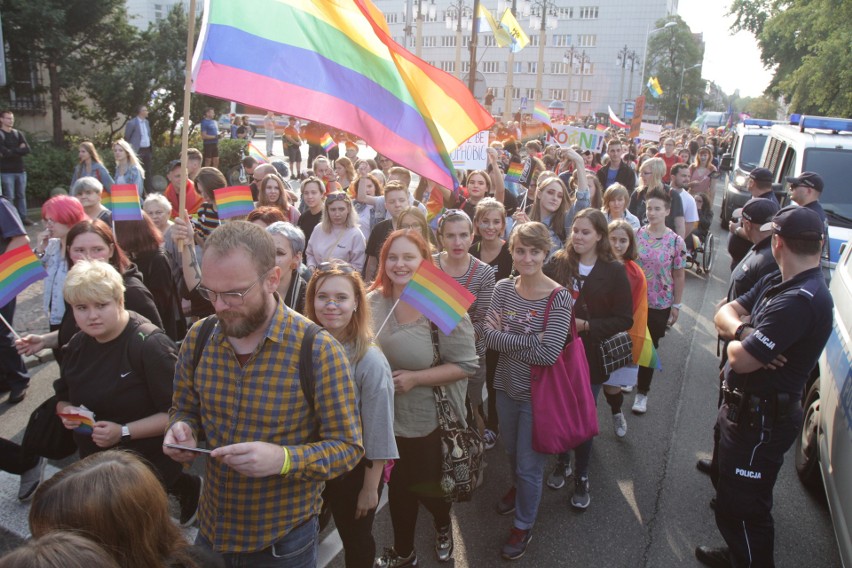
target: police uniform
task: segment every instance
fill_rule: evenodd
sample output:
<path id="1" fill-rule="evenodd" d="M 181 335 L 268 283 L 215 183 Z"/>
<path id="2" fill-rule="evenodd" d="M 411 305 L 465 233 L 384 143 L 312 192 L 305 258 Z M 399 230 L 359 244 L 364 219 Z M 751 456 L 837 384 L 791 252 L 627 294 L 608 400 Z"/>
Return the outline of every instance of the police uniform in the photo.
<path id="1" fill-rule="evenodd" d="M 787 358 L 786 364 L 774 370 L 762 368 L 748 374 L 738 374 L 725 364 L 724 402 L 717 417 L 718 444 L 713 450 L 719 473 L 715 510 L 717 526 L 728 544 L 732 566 L 774 566 L 773 555 L 774 529 L 771 513 L 773 488 L 785 454 L 798 434 L 802 419 L 801 399 L 804 386 L 831 332 L 833 303 L 819 268 L 811 268 L 782 283 L 780 271 L 766 276 L 749 291 L 737 298 L 737 302 L 750 314 L 754 331 L 742 341 L 743 349 L 765 365 L 781 354 Z"/>
<path id="2" fill-rule="evenodd" d="M 733 301 L 753 288 L 761 278 L 778 269 L 777 264 L 771 252 L 771 235 L 751 247 L 747 255 L 734 269 L 730 278 L 727 302 Z"/>
<path id="3" fill-rule="evenodd" d="M 733 270 L 738 263 L 744 258 L 752 245 L 751 241 L 734 233 L 729 235 L 727 249 L 731 258 L 731 269 Z M 771 190 L 753 198 L 757 198 L 770 199 L 778 204 L 778 200 L 773 191 Z"/>

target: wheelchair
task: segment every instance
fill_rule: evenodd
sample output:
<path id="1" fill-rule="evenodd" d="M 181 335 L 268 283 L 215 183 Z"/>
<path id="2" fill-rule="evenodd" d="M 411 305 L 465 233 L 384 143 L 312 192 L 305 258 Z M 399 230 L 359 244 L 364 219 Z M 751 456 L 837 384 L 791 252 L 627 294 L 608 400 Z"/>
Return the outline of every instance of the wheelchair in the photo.
<path id="1" fill-rule="evenodd" d="M 687 268 L 691 269 L 695 269 L 697 274 L 709 273 L 711 271 L 715 255 L 716 237 L 709 231 L 702 241 L 698 236 L 691 234 L 686 238 L 693 239 L 694 245 L 691 251 L 687 250 Z"/>

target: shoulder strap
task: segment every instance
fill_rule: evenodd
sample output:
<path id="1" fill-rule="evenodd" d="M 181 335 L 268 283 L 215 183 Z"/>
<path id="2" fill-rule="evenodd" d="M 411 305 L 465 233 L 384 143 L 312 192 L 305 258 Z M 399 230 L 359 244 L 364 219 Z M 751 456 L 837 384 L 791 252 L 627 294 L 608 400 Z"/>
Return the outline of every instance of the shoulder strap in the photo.
<path id="1" fill-rule="evenodd" d="M 144 370 L 143 351 L 146 340 L 152 335 L 159 333 L 164 333 L 162 329 L 150 322 L 140 322 L 134 330 L 127 347 L 127 355 L 131 368 L 138 374 L 142 374 Z"/>
<path id="2" fill-rule="evenodd" d="M 199 330 L 199 334 L 193 350 L 192 365 L 193 372 L 197 368 L 204 350 L 218 321 L 218 317 L 214 314 L 202 320 Z"/>
<path id="3" fill-rule="evenodd" d="M 465 288 L 469 290 L 469 287 L 473 277 L 475 275 L 478 265 L 478 264 L 475 260 L 472 262 L 472 266 L 468 274 L 465 285 Z"/>
<path id="4" fill-rule="evenodd" d="M 313 346 L 316 335 L 323 329 L 318 325 L 312 322 L 308 326 L 303 337 L 300 349 L 299 370 L 299 377 L 301 389 L 310 409 L 310 411 L 314 416 L 314 424 L 308 442 L 320 441 L 320 422 L 314 407 L 315 383 L 315 378 L 313 368 Z"/>

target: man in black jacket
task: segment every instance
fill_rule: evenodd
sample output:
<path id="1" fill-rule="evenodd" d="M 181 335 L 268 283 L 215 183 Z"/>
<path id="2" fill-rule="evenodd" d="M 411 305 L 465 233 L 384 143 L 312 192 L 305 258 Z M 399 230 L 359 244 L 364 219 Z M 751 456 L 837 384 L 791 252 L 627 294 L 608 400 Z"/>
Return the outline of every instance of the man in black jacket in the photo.
<path id="1" fill-rule="evenodd" d="M 607 153 L 609 157 L 609 161 L 608 165 L 601 168 L 597 173 L 598 178 L 604 190 L 614 183 L 621 183 L 631 195 L 635 189 L 636 183 L 636 175 L 626 162 L 622 162 L 622 156 L 623 148 L 620 140 L 614 138 L 609 141 L 607 148 Z"/>
<path id="2" fill-rule="evenodd" d="M 34 223 L 27 218 L 26 185 L 27 177 L 22 157 L 30 153 L 30 148 L 22 132 L 13 128 L 14 122 L 14 114 L 9 110 L 2 110 L 0 114 L 0 177 L 3 194 L 15 207 L 21 220 L 26 227 Z"/>

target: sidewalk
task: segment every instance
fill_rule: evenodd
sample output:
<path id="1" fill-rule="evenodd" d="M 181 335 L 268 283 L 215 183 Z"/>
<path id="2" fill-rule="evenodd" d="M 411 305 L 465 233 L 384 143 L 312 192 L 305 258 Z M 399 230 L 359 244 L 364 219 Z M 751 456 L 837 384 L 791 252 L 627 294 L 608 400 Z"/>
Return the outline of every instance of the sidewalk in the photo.
<path id="1" fill-rule="evenodd" d="M 18 295 L 13 326 L 16 332 L 22 336 L 29 334 L 42 334 L 49 331 L 49 323 L 43 308 L 43 294 L 44 284 L 42 280 L 30 286 Z M 33 221 L 34 225 L 26 227 L 31 247 L 35 245 L 38 233 L 44 230 L 40 215 L 40 209 L 30 209 L 28 218 Z M 33 356 L 24 358 L 28 369 L 53 360 L 53 354 L 51 350 L 44 350 Z"/>

